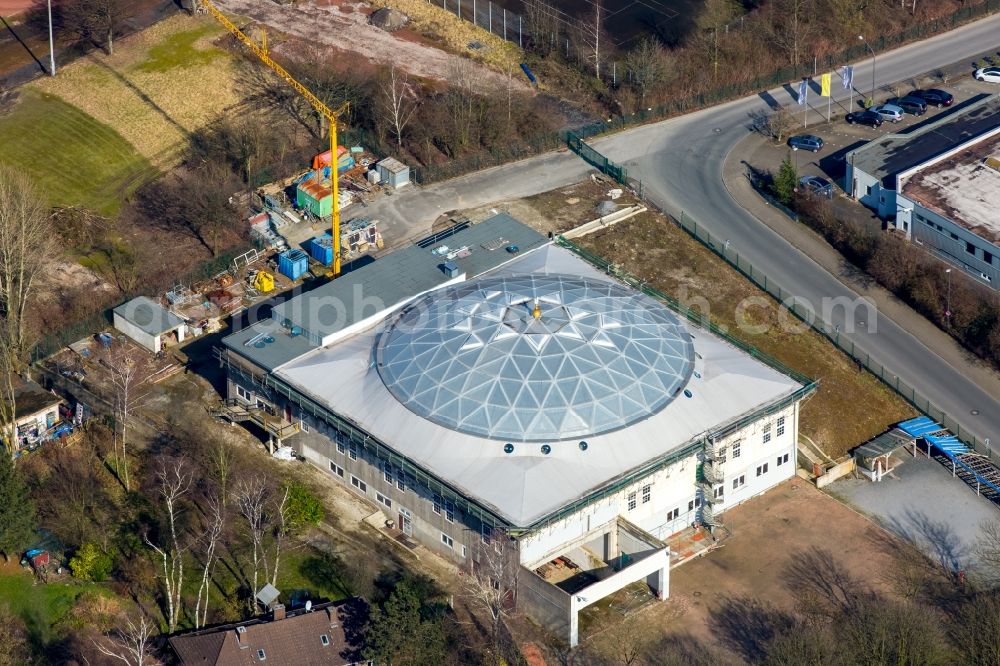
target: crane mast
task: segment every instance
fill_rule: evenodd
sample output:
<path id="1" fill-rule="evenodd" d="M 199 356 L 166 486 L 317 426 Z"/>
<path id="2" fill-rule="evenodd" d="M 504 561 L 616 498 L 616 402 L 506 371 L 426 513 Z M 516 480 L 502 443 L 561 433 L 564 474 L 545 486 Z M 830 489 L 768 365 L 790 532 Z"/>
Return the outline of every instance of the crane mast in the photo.
<path id="1" fill-rule="evenodd" d="M 333 248 L 333 255 L 331 271 L 333 277 L 338 277 L 341 271 L 340 222 L 340 214 L 337 154 L 337 118 L 349 110 L 349 103 L 345 103 L 335 111 L 330 108 L 279 64 L 269 57 L 267 46 L 266 32 L 261 44 L 257 44 L 254 40 L 233 23 L 216 7 L 208 0 L 201 0 L 200 4 L 262 62 L 300 94 L 317 112 L 328 121 L 331 150 L 330 166 L 332 193 L 332 215 L 331 228 Z"/>

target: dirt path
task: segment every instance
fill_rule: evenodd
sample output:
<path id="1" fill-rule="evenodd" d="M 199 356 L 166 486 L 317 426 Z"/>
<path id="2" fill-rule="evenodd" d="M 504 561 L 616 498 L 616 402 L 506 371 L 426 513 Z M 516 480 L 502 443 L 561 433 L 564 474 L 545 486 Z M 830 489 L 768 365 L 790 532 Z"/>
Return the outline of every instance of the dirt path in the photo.
<path id="1" fill-rule="evenodd" d="M 482 65 L 432 46 L 405 39 L 379 29 L 368 23 L 369 6 L 363 3 L 346 1 L 318 6 L 315 0 L 288 5 L 252 0 L 219 0 L 216 4 L 228 13 L 235 13 L 267 25 L 287 35 L 362 57 L 373 63 L 397 64 L 416 76 L 448 81 L 450 72 L 459 62 L 474 67 L 483 86 L 506 90 L 507 77 Z M 525 88 L 518 78 L 514 81 L 518 89 Z"/>

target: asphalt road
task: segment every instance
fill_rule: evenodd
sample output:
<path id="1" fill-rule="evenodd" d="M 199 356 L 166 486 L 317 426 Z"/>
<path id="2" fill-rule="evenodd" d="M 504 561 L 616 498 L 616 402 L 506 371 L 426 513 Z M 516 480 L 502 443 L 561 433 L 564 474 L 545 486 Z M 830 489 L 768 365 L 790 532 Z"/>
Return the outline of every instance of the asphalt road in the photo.
<path id="1" fill-rule="evenodd" d="M 721 173 L 727 155 L 749 131 L 754 113 L 766 112 L 770 101 L 796 109 L 793 90 L 790 86 L 598 140 L 594 146 L 610 158 L 627 165 L 629 176 L 641 180 L 645 195 L 664 210 L 678 217 L 683 211 L 718 237 L 730 240 L 730 247 L 821 314 L 824 298 L 860 298 L 853 291 L 742 208 L 728 193 Z M 871 328 L 868 321 L 849 326 L 842 308 L 833 309 L 827 323 L 838 326 L 845 336 L 919 391 L 977 437 L 1000 445 L 1000 396 L 991 395 L 888 318 L 880 313 Z M 944 34 L 876 57 L 876 87 L 903 80 L 1000 47 L 1000 14 Z M 855 64 L 855 87 L 866 94 L 871 88 L 871 59 Z M 833 75 L 834 107 L 848 108 L 847 93 Z M 825 115 L 826 102 L 810 91 L 810 101 L 819 104 Z"/>
<path id="2" fill-rule="evenodd" d="M 641 180 L 645 195 L 665 211 L 678 217 L 683 211 L 718 237 L 730 240 L 730 246 L 792 294 L 822 314 L 824 299 L 858 299 L 857 294 L 742 208 L 728 193 L 722 175 L 723 165 L 731 149 L 750 131 L 754 114 L 766 112 L 772 103 L 794 107 L 796 90 L 789 86 L 600 139 L 592 144 L 609 158 L 627 165 L 629 176 Z M 383 233 L 394 246 L 399 238 L 415 238 L 426 233 L 436 217 L 444 212 L 542 192 L 580 180 L 590 170 L 578 156 L 565 153 L 552 153 L 379 200 L 367 209 L 349 212 L 375 216 L 384 222 Z M 964 430 L 1000 445 L 1000 396 L 990 394 L 881 313 L 873 320 L 846 322 L 843 308 L 834 308 L 827 319 L 848 338 L 958 421 Z M 906 79 L 964 59 L 970 59 L 977 54 L 1000 48 L 1000 15 L 995 15 L 942 35 L 876 56 L 876 87 Z M 855 63 L 855 88 L 862 94 L 871 90 L 871 59 Z M 833 84 L 835 109 L 846 110 L 848 97 L 835 74 Z M 826 110 L 826 102 L 811 90 L 810 101 L 819 105 L 812 117 L 815 123 Z"/>

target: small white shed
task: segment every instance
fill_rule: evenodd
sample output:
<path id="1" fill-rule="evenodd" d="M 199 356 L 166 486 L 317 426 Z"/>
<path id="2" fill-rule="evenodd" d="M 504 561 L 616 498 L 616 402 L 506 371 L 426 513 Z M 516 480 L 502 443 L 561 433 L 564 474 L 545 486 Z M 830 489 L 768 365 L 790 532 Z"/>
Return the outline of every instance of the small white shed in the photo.
<path id="1" fill-rule="evenodd" d="M 388 157 L 378 162 L 376 166 L 380 182 L 388 184 L 397 189 L 410 183 L 410 176 L 409 167 L 393 157 Z"/>
<path id="2" fill-rule="evenodd" d="M 113 312 L 115 328 L 126 335 L 140 345 L 154 353 L 158 353 L 166 343 L 182 343 L 186 332 L 186 325 L 184 320 L 147 297 L 140 296 L 115 308 Z"/>

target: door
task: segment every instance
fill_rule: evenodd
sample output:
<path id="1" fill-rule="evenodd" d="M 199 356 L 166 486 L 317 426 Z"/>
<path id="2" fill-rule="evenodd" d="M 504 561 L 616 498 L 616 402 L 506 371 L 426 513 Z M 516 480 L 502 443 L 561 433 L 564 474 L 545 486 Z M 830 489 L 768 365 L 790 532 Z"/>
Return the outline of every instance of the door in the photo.
<path id="1" fill-rule="evenodd" d="M 288 423 L 292 422 L 292 409 L 291 404 L 287 403 L 284 406 L 284 418 Z"/>
<path id="2" fill-rule="evenodd" d="M 407 509 L 400 507 L 399 514 L 399 527 L 404 534 L 412 537 L 412 525 L 411 514 Z"/>

